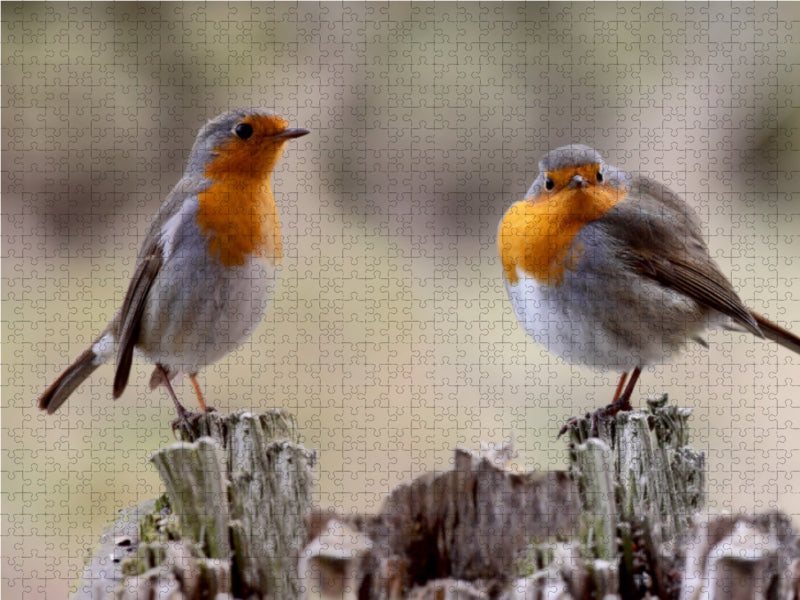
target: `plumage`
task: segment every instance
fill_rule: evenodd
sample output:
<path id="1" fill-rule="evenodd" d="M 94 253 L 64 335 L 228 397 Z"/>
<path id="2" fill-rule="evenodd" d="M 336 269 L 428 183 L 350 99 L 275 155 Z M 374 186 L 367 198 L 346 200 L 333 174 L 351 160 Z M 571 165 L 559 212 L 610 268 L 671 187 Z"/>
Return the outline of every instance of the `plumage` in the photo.
<path id="1" fill-rule="evenodd" d="M 567 362 L 624 372 L 610 411 L 630 408 L 629 398 L 642 367 L 666 360 L 691 340 L 705 345 L 701 333 L 709 327 L 733 323 L 760 337 L 765 336 L 800 354 L 800 338 L 747 308 L 712 258 L 705 243 L 699 218 L 683 199 L 663 185 L 642 175 L 631 175 L 605 163 L 596 151 L 584 145 L 571 145 L 549 152 L 539 163 L 540 172 L 523 200 L 511 206 L 499 224 L 498 245 L 508 294 L 520 325 L 532 337 Z M 628 371 L 634 372 L 627 386 L 622 390 Z"/>
<path id="2" fill-rule="evenodd" d="M 139 341 L 141 326 L 141 320 L 146 308 L 149 293 L 155 280 L 161 269 L 163 262 L 163 251 L 154 239 L 147 252 L 138 262 L 119 314 L 117 364 L 113 385 L 113 398 L 118 398 L 124 390 L 127 384 L 132 363 L 134 350 Z"/>
<path id="3" fill-rule="evenodd" d="M 206 408 L 195 376 L 201 368 L 214 363 L 243 343 L 261 320 L 274 291 L 274 281 L 282 250 L 279 218 L 271 186 L 271 175 L 287 140 L 307 134 L 308 130 L 291 128 L 283 118 L 259 109 L 239 109 L 226 112 L 209 122 L 199 131 L 183 176 L 159 208 L 146 234 L 122 306 L 97 340 L 43 393 L 38 402 L 41 409 L 54 412 L 95 368 L 116 355 L 117 363 L 113 387 L 113 398 L 120 397 L 128 382 L 134 353 L 156 366 L 150 384 L 165 384 L 181 416 L 185 413 L 169 382 L 182 373 L 189 374 L 202 408 Z"/>

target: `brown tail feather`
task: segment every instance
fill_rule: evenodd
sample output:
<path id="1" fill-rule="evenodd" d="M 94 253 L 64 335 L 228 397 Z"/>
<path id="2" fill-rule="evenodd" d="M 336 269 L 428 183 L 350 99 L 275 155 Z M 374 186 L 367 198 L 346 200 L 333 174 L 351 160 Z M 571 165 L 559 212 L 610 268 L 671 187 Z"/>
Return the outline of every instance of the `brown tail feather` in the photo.
<path id="1" fill-rule="evenodd" d="M 794 334 L 782 327 L 774 323 L 757 313 L 750 311 L 764 335 L 767 338 L 774 341 L 788 349 L 800 354 L 800 337 Z"/>
<path id="2" fill-rule="evenodd" d="M 105 330 L 91 346 L 75 359 L 41 395 L 38 400 L 38 405 L 41 410 L 46 410 L 48 414 L 54 413 L 68 398 L 77 387 L 99 366 L 109 357 L 98 357 L 94 350 L 96 344 L 106 334 Z"/>

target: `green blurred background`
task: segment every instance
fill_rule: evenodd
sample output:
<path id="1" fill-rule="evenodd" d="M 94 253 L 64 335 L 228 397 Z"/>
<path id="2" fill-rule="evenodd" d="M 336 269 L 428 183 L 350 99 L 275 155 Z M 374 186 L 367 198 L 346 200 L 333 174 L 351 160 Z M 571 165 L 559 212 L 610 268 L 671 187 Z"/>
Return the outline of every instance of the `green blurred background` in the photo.
<path id="1" fill-rule="evenodd" d="M 572 141 L 594 145 L 613 164 L 648 173 L 681 191 L 705 221 L 712 253 L 750 307 L 800 331 L 800 301 L 792 291 L 800 278 L 800 173 L 798 95 L 800 4 L 739 4 L 219 3 L 3 3 L 2 8 L 2 268 L 2 553 L 2 593 L 16 598 L 63 597 L 74 586 L 85 557 L 117 510 L 159 493 L 159 481 L 146 457 L 171 440 L 172 404 L 162 392 L 147 391 L 150 368 L 136 362 L 128 390 L 116 403 L 110 397 L 112 367 L 101 368 L 56 416 L 47 417 L 34 407 L 37 395 L 107 322 L 122 299 L 142 235 L 164 197 L 180 176 L 196 132 L 206 120 L 231 107 L 254 105 L 273 110 L 313 133 L 289 144 L 274 181 L 284 233 L 285 258 L 272 311 L 244 348 L 200 374 L 210 402 L 220 410 L 286 408 L 298 417 L 306 446 L 320 450 L 317 502 L 340 511 L 375 511 L 391 488 L 428 470 L 449 468 L 453 447 L 514 439 L 518 469 L 563 469 L 567 450 L 554 436 L 565 419 L 607 403 L 618 375 L 568 367 L 524 336 L 505 297 L 495 246 L 496 226 L 505 208 L 523 196 L 546 150 Z M 708 452 L 708 513 L 783 509 L 800 522 L 800 439 L 793 423 L 800 420 L 800 357 L 744 334 L 713 332 L 709 352 L 698 346 L 644 373 L 635 403 L 662 391 L 694 411 L 694 445 Z M 185 380 L 177 391 L 191 405 L 192 390 Z"/>

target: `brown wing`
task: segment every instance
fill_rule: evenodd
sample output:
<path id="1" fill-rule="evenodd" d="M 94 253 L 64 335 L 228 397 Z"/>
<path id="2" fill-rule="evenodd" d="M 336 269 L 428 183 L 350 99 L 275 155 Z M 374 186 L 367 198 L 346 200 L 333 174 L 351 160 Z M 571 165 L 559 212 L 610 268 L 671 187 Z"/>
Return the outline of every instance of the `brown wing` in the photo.
<path id="1" fill-rule="evenodd" d="M 666 287 L 676 290 L 702 304 L 730 317 L 759 337 L 763 335 L 750 311 L 741 301 L 729 282 L 710 259 L 706 261 L 696 260 L 691 256 L 672 256 L 668 258 L 656 257 L 653 253 L 641 252 L 636 258 L 641 273 L 651 277 Z"/>
<path id="2" fill-rule="evenodd" d="M 629 197 L 605 216 L 619 221 L 612 229 L 622 241 L 626 260 L 643 275 L 651 278 L 664 286 L 677 291 L 704 305 L 730 317 L 759 337 L 764 336 L 752 314 L 739 298 L 729 281 L 713 261 L 703 240 L 699 220 L 693 210 L 678 196 L 665 187 L 651 180 L 639 177 L 631 182 Z"/>
<path id="3" fill-rule="evenodd" d="M 121 395 L 127 383 L 130 372 L 134 347 L 139 337 L 140 323 L 149 290 L 163 263 L 163 251 L 156 241 L 160 238 L 160 233 L 166 221 L 178 213 L 183 202 L 189 197 L 211 184 L 201 178 L 184 176 L 170 193 L 152 221 L 144 239 L 150 241 L 142 246 L 137 257 L 137 266 L 130 283 L 118 317 L 119 325 L 117 364 L 113 388 L 113 395 L 115 399 Z"/>
<path id="4" fill-rule="evenodd" d="M 141 319 L 149 291 L 163 263 L 163 250 L 154 242 L 147 252 L 141 254 L 121 308 L 116 371 L 113 386 L 113 397 L 118 398 L 124 390 L 127 384 L 131 367 L 134 347 L 138 339 L 141 323 Z"/>

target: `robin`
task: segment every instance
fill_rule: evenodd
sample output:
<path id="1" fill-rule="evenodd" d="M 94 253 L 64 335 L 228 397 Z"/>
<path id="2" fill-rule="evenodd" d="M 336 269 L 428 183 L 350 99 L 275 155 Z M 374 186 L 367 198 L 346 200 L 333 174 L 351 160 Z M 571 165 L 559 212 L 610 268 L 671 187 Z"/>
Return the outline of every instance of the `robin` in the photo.
<path id="1" fill-rule="evenodd" d="M 119 398 L 128 382 L 134 351 L 156 367 L 149 382 L 151 390 L 163 384 L 174 402 L 181 420 L 187 416 L 170 382 L 181 374 L 188 374 L 202 410 L 207 410 L 197 377 L 199 369 L 216 362 L 245 342 L 261 320 L 274 293 L 276 271 L 282 256 L 280 225 L 271 186 L 271 175 L 287 141 L 310 133 L 307 129 L 291 128 L 285 119 L 261 109 L 231 110 L 208 122 L 199 133 L 190 154 L 185 173 L 163 203 L 146 233 L 123 304 L 104 331 L 38 398 L 39 408 L 53 414 L 96 368 L 117 355 L 112 397 Z"/>
<path id="2" fill-rule="evenodd" d="M 527 334 L 567 362 L 623 372 L 610 405 L 598 412 L 604 416 L 631 409 L 630 399 L 643 366 L 663 362 L 691 340 L 708 347 L 701 335 L 705 329 L 715 326 L 746 330 L 800 353 L 800 338 L 746 307 L 710 256 L 697 215 L 678 195 L 653 179 L 627 173 L 604 162 L 598 151 L 583 145 L 570 145 L 551 151 L 539 163 L 540 172 L 524 198 L 510 207 L 499 225 L 498 244 L 507 290 L 517 318 Z"/>

